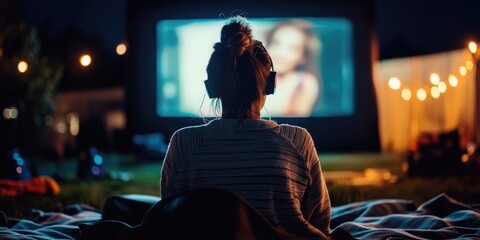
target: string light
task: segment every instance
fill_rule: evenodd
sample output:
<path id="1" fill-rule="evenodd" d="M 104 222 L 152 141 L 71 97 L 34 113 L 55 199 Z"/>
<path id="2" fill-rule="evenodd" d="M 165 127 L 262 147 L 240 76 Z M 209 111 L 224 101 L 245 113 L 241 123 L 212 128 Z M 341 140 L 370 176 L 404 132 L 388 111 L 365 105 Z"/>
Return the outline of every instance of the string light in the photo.
<path id="1" fill-rule="evenodd" d="M 422 88 L 421 88 L 417 90 L 417 97 L 420 101 L 424 101 L 426 99 L 427 95 L 426 91 Z"/>
<path id="2" fill-rule="evenodd" d="M 26 72 L 28 68 L 28 64 L 27 62 L 22 60 L 21 62 L 20 60 L 17 66 L 18 70 L 20 73 L 24 73 Z"/>
<path id="3" fill-rule="evenodd" d="M 402 90 L 401 95 L 404 100 L 409 101 L 411 98 L 411 93 L 410 89 L 406 88 Z"/>
<path id="4" fill-rule="evenodd" d="M 458 85 L 458 81 L 457 77 L 453 74 L 450 74 L 448 80 L 449 78 L 449 82 L 450 86 L 455 87 Z"/>
<path id="5" fill-rule="evenodd" d="M 467 72 L 467 68 L 464 66 L 460 66 L 459 68 L 459 72 L 461 76 L 466 76 Z"/>
<path id="6" fill-rule="evenodd" d="M 389 87 L 394 90 L 398 90 L 401 86 L 401 83 L 399 79 L 395 77 L 392 77 L 388 82 Z"/>
<path id="7" fill-rule="evenodd" d="M 477 51 L 477 44 L 475 42 L 471 41 L 470 43 L 469 41 L 468 47 L 471 53 L 475 54 Z"/>
<path id="8" fill-rule="evenodd" d="M 436 85 L 440 82 L 440 78 L 438 74 L 434 73 L 433 72 L 430 76 L 430 80 L 432 84 Z"/>
<path id="9" fill-rule="evenodd" d="M 123 43 L 121 43 L 117 45 L 116 49 L 116 53 L 119 55 L 123 55 L 125 54 L 127 50 L 127 46 Z"/>
<path id="10" fill-rule="evenodd" d="M 434 86 L 433 86 L 430 91 L 432 97 L 435 98 L 439 98 L 440 96 L 440 92 L 441 92 L 439 88 L 440 87 Z"/>
<path id="11" fill-rule="evenodd" d="M 471 60 L 467 60 L 465 64 L 465 65 L 467 69 L 468 71 L 469 69 L 469 71 L 473 69 L 473 62 Z"/>
<path id="12" fill-rule="evenodd" d="M 89 66 L 91 64 L 92 60 L 90 55 L 86 54 L 85 54 L 81 56 L 79 60 L 81 65 L 85 67 Z"/>
<path id="13" fill-rule="evenodd" d="M 447 85 L 446 81 L 441 81 L 440 75 L 436 73 L 430 73 L 430 82 L 434 85 L 430 89 L 430 95 L 434 98 L 440 98 L 441 93 L 445 93 L 447 89 Z M 461 76 L 465 77 L 475 66 L 474 62 L 471 60 L 466 60 L 465 65 L 458 68 L 458 71 Z M 391 77 L 388 82 L 389 87 L 394 90 L 400 89 L 401 85 L 402 85 L 400 81 L 397 77 Z M 459 80 L 455 74 L 452 73 L 448 75 L 448 84 L 452 87 L 457 87 L 459 83 Z M 417 98 L 421 101 L 425 101 L 427 97 L 427 91 L 423 88 L 418 88 L 416 91 Z M 405 101 L 409 101 L 412 96 L 412 91 L 408 88 L 403 88 L 401 92 L 401 96 Z M 468 44 L 468 48 L 472 54 L 476 54 L 478 49 L 476 43 L 472 41 Z M 428 89 L 428 85 L 426 88 Z"/>
<path id="14" fill-rule="evenodd" d="M 445 82 L 441 82 L 438 84 L 438 88 L 441 93 L 445 93 L 447 89 L 447 86 Z"/>

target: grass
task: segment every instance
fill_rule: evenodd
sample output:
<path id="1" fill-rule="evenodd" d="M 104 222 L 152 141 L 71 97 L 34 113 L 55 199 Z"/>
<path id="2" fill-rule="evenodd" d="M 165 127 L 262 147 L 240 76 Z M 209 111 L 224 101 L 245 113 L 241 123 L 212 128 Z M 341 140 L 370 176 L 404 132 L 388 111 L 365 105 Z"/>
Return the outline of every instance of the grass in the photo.
<path id="1" fill-rule="evenodd" d="M 160 191 L 159 185 L 161 162 L 142 162 L 134 155 L 110 153 L 104 155 L 105 169 L 109 169 L 114 177 L 120 174 L 128 175 L 131 179 L 126 181 L 113 178 L 78 180 L 74 176 L 76 165 L 73 160 L 57 164 L 46 162 L 39 163 L 39 172 L 46 175 L 52 174 L 56 171 L 62 172 L 66 180 L 59 183 L 62 191 L 56 196 L 38 196 L 0 197 L 0 211 L 5 212 L 9 217 L 33 219 L 32 209 L 40 209 L 46 211 L 62 211 L 70 204 L 86 204 L 95 208 L 101 209 L 106 199 L 110 196 L 116 194 L 145 194 L 158 196 Z M 480 176 L 470 176 L 439 178 L 408 178 L 403 176 L 401 168 L 403 160 L 402 155 L 388 154 L 324 154 L 320 156 L 323 171 L 356 171 L 360 172 L 368 168 L 387 168 L 394 174 L 399 176 L 399 180 L 395 183 L 382 186 L 359 186 L 331 183 L 328 187 L 333 207 L 353 202 L 384 198 L 398 198 L 412 200 L 418 205 L 439 194 L 444 193 L 464 203 L 480 203 Z"/>

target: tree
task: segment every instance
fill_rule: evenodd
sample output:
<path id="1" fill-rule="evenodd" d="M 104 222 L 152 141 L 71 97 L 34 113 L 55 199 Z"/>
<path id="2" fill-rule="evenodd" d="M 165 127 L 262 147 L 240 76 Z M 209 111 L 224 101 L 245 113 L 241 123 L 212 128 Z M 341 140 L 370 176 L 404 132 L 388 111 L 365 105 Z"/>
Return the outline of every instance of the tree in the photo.
<path id="1" fill-rule="evenodd" d="M 0 150 L 7 150 L 13 147 L 20 147 L 26 152 L 37 151 L 40 144 L 39 139 L 43 139 L 49 131 L 38 131 L 38 127 L 43 125 L 44 116 L 52 112 L 55 107 L 55 91 L 64 71 L 63 64 L 43 54 L 41 41 L 36 27 L 28 24 L 21 17 L 21 1 L 0 0 L 0 100 L 0 110 L 4 116 L 0 116 L 0 129 L 2 137 L 0 144 Z"/>

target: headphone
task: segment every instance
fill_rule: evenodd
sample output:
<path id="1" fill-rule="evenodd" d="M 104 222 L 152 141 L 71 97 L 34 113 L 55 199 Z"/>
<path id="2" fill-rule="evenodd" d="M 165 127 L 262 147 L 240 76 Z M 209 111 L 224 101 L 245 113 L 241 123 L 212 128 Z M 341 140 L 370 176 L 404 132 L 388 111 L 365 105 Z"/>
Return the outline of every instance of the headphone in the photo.
<path id="1" fill-rule="evenodd" d="M 267 78 L 267 81 L 264 92 L 265 95 L 269 95 L 274 94 L 276 86 L 276 72 L 274 71 L 273 62 L 270 56 L 268 55 L 269 58 L 272 65 L 272 69 L 269 74 Z M 204 82 L 209 98 L 219 98 L 219 92 L 217 88 L 218 88 L 214 81 L 208 79 L 204 81 Z M 258 45 L 261 46 L 266 52 L 266 50 L 260 41 L 255 41 L 260 44 Z"/>

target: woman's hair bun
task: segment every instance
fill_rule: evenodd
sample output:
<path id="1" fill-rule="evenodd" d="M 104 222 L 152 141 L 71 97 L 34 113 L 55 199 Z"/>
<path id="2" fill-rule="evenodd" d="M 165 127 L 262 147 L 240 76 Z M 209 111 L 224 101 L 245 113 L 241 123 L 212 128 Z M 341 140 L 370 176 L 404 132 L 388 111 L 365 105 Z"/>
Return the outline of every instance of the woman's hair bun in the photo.
<path id="1" fill-rule="evenodd" d="M 227 51 L 232 57 L 236 57 L 240 56 L 250 47 L 254 44 L 252 35 L 252 31 L 246 19 L 240 16 L 237 16 L 230 19 L 222 29 L 221 32 L 221 42 Z"/>

